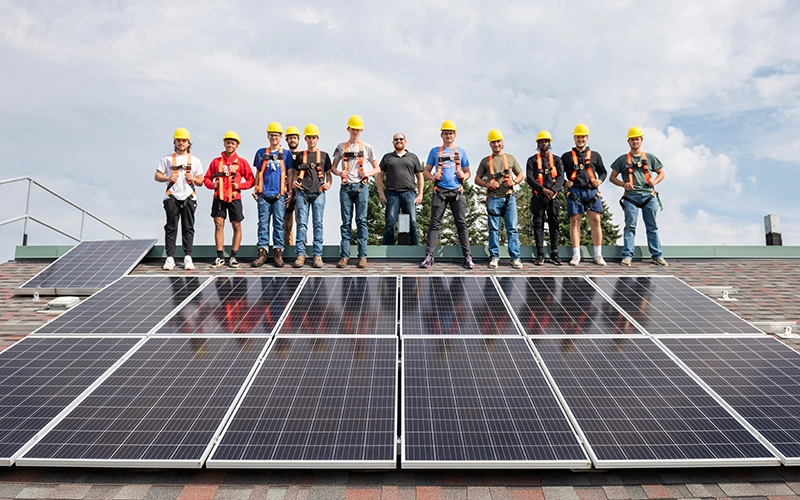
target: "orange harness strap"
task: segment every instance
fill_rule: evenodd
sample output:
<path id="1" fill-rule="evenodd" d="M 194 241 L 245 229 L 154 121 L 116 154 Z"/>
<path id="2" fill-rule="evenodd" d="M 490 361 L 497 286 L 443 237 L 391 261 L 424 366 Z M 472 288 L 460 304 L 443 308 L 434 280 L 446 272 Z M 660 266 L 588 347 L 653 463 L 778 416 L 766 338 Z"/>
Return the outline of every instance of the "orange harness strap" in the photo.
<path id="1" fill-rule="evenodd" d="M 257 181 L 256 192 L 263 194 L 263 176 L 267 166 L 268 160 L 272 159 L 273 161 L 278 160 L 280 164 L 281 174 L 281 181 L 280 196 L 285 195 L 286 185 L 286 174 L 284 160 L 284 151 L 282 147 L 279 147 L 278 153 L 274 153 L 268 148 L 262 160 L 262 164 Z"/>
<path id="2" fill-rule="evenodd" d="M 503 175 L 504 182 L 510 179 L 510 173 L 509 173 L 507 156 L 504 152 L 502 155 L 503 161 L 503 169 L 504 177 Z M 493 164 L 494 155 L 490 155 L 488 161 L 489 165 L 490 179 L 494 178 L 494 173 L 495 175 Z M 506 194 L 510 194 L 513 193 L 513 188 L 509 187 Z"/>
<path id="3" fill-rule="evenodd" d="M 343 168 L 342 167 L 343 174 L 343 178 L 347 183 L 347 177 L 349 173 L 349 161 L 353 159 L 357 159 L 358 165 L 358 169 L 360 176 L 363 182 L 364 176 L 364 172 L 363 168 L 364 160 L 364 147 L 361 141 L 356 142 L 359 148 L 358 153 L 352 153 L 348 152 L 349 146 L 349 140 L 343 144 L 342 160 Z"/>
<path id="4" fill-rule="evenodd" d="M 450 157 L 445 158 L 443 152 L 444 154 L 444 147 L 443 145 L 439 147 L 438 160 L 437 171 L 440 175 L 443 171 L 443 164 L 445 160 L 451 160 Z M 453 145 L 454 155 L 452 158 L 455 162 L 455 167 L 457 172 L 463 173 L 461 166 L 460 157 L 457 146 Z M 437 191 L 437 182 L 434 186 L 434 191 Z M 463 186 L 459 189 L 463 191 Z"/>
<path id="5" fill-rule="evenodd" d="M 543 174 L 543 170 L 541 154 L 539 151 L 536 155 L 537 169 L 537 177 L 538 183 L 544 187 Z M 548 158 L 550 169 L 550 173 L 553 179 L 556 179 L 558 176 L 557 170 L 554 164 L 554 158 L 552 152 L 548 152 Z M 534 193 L 538 195 L 540 193 L 534 189 Z"/>
<path id="6" fill-rule="evenodd" d="M 647 160 L 646 153 L 642 150 L 642 157 L 641 162 L 636 164 L 636 166 L 640 166 L 644 170 L 644 174 L 645 178 L 647 184 L 650 185 L 651 179 L 649 168 Z M 627 154 L 628 178 L 628 182 L 630 182 L 632 187 L 634 184 L 634 178 L 633 174 L 634 170 L 634 165 L 632 160 L 632 156 L 629 151 Z"/>
<path id="7" fill-rule="evenodd" d="M 177 153 L 174 152 L 172 155 L 172 164 L 173 170 L 177 170 L 175 168 L 177 165 Z M 187 153 L 188 161 L 187 165 L 184 167 L 191 172 L 191 154 Z M 167 188 L 166 193 L 168 197 L 171 196 L 171 189 L 174 184 L 175 183 L 169 182 Z M 192 195 L 193 199 L 196 199 L 196 193 L 195 188 L 193 183 L 190 183 L 190 187 L 192 188 Z"/>
<path id="8" fill-rule="evenodd" d="M 233 161 L 226 175 L 225 170 L 225 160 L 224 155 L 220 157 L 220 162 L 218 166 L 218 172 L 225 175 L 220 179 L 226 179 L 219 182 L 218 198 L 223 201 L 229 202 L 229 203 L 233 201 L 233 187 L 232 189 L 233 180 L 238 169 L 238 157 Z M 227 182 L 227 193 L 224 188 L 224 187 Z"/>
<path id="9" fill-rule="evenodd" d="M 587 150 L 586 156 L 584 161 L 586 165 L 579 165 L 577 155 L 574 150 L 571 151 L 573 163 L 575 167 L 570 177 L 570 181 L 574 181 L 577 175 L 578 170 L 586 170 L 591 182 L 595 182 L 596 178 L 590 164 L 591 158 L 591 150 Z"/>
<path id="10" fill-rule="evenodd" d="M 316 150 L 316 161 L 315 165 L 320 181 L 324 181 L 324 175 L 323 170 L 321 164 L 321 154 L 320 150 Z M 304 165 L 308 164 L 308 150 L 303 151 L 303 160 L 302 164 Z M 305 169 L 299 171 L 298 177 L 301 183 L 304 178 Z"/>

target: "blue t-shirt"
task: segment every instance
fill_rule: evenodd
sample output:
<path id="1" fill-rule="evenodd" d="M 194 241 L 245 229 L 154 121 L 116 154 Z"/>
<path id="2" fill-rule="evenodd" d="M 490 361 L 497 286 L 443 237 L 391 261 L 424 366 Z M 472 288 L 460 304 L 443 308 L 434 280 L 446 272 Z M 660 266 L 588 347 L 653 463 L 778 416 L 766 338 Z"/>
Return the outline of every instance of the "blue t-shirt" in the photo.
<path id="1" fill-rule="evenodd" d="M 449 158 L 443 162 L 442 177 L 437 186 L 442 189 L 458 189 L 461 185 L 456 173 L 453 148 L 444 148 L 442 154 L 443 158 Z M 431 172 L 435 175 L 438 169 L 439 147 L 433 147 L 430 152 L 427 159 L 426 164 L 432 166 Z M 458 147 L 459 158 L 462 169 L 470 166 L 466 151 L 462 148 Z"/>
<path id="2" fill-rule="evenodd" d="M 263 194 L 266 196 L 275 196 L 280 194 L 281 190 L 281 173 L 279 157 L 279 151 L 271 152 L 267 156 L 267 148 L 261 148 L 256 153 L 253 164 L 255 171 L 256 182 L 258 181 L 259 173 L 262 168 L 262 164 L 266 156 L 267 159 L 263 180 Z M 287 175 L 293 164 L 291 151 L 284 148 L 283 150 L 284 168 Z"/>

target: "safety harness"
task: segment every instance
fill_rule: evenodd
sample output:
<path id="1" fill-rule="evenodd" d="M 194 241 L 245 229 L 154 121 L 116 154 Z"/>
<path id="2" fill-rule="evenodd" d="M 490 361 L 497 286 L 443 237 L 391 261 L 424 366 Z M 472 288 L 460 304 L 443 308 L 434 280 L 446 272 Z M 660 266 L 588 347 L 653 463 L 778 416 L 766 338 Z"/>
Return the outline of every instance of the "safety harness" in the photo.
<path id="1" fill-rule="evenodd" d="M 277 152 L 273 152 L 267 148 L 267 150 L 262 158 L 262 164 L 259 173 L 256 186 L 256 192 L 263 196 L 263 178 L 269 161 L 279 161 L 281 174 L 280 181 L 280 191 L 278 196 L 264 197 L 269 203 L 272 203 L 285 194 L 286 188 L 286 173 L 284 159 L 284 151 L 281 146 Z"/>
<path id="2" fill-rule="evenodd" d="M 173 173 L 176 171 L 183 170 L 191 172 L 191 154 L 187 153 L 188 160 L 187 165 L 183 166 L 177 166 L 177 153 L 174 152 L 172 155 L 172 169 Z M 167 186 L 166 190 L 166 194 L 168 197 L 172 195 L 171 190 L 175 183 L 170 180 Z M 196 193 L 194 183 L 189 183 L 192 190 L 192 199 L 196 199 Z"/>
<path id="3" fill-rule="evenodd" d="M 494 171 L 493 160 L 494 156 L 490 155 L 488 159 L 490 178 L 497 180 L 501 178 L 503 179 L 503 183 L 510 181 L 510 172 L 508 166 L 507 154 L 503 153 L 502 155 L 503 161 L 503 171 L 495 173 Z M 511 196 L 513 196 L 513 187 L 508 187 L 506 193 L 504 202 L 499 212 L 500 213 L 493 213 L 487 209 L 487 213 L 491 216 L 498 216 L 503 217 L 507 210 Z M 488 194 L 486 200 L 488 206 Z"/>
<path id="4" fill-rule="evenodd" d="M 452 146 L 454 153 L 451 155 L 444 156 L 444 145 L 439 147 L 437 166 L 437 173 L 441 175 L 443 172 L 443 166 L 446 161 L 455 161 L 455 168 L 457 173 L 461 173 L 463 178 L 463 171 L 461 167 L 460 156 L 458 149 L 455 145 Z M 434 180 L 434 193 L 439 195 L 444 200 L 451 198 L 451 195 L 445 196 L 441 193 L 439 191 L 438 185 L 441 179 L 441 176 L 439 181 Z M 455 191 L 455 201 L 458 201 L 461 192 L 463 192 L 463 185 L 460 185 L 458 190 L 454 190 L 448 189 L 448 194 L 453 191 Z"/>
<path id="5" fill-rule="evenodd" d="M 324 176 L 323 167 L 321 163 L 321 150 L 316 150 L 316 162 L 309 164 L 308 161 L 308 150 L 303 151 L 303 158 L 300 171 L 299 170 L 298 178 L 301 185 L 305 175 L 305 171 L 310 168 L 315 167 L 320 181 L 320 189 L 324 181 Z M 319 188 L 316 193 L 308 193 L 302 186 L 300 189 L 307 203 L 311 203 L 318 197 L 321 192 Z"/>
<path id="6" fill-rule="evenodd" d="M 631 153 L 630 152 L 626 154 L 627 162 L 628 181 L 633 187 L 634 183 L 634 168 L 639 167 L 643 168 L 646 184 L 651 186 L 651 178 L 646 153 L 642 150 L 642 155 L 641 162 L 634 164 Z M 624 210 L 625 207 L 623 201 L 627 201 L 641 209 L 645 207 L 649 204 L 653 197 L 657 199 L 660 211 L 664 209 L 661 203 L 659 193 L 653 188 L 651 193 L 651 197 L 642 202 L 638 202 L 624 195 L 620 200 L 620 204 Z"/>
<path id="7" fill-rule="evenodd" d="M 363 167 L 364 161 L 364 147 L 362 142 L 358 141 L 357 143 L 359 150 L 358 152 L 348 152 L 349 141 L 345 141 L 343 146 L 342 161 L 342 168 L 343 178 L 346 185 L 348 182 L 347 177 L 349 174 L 349 162 L 352 160 L 357 160 L 358 166 L 358 170 L 360 177 L 360 182 L 357 190 L 352 190 L 346 188 L 351 200 L 355 201 L 363 188 L 368 183 L 368 179 L 364 175 L 364 171 Z"/>
<path id="8" fill-rule="evenodd" d="M 577 176 L 579 170 L 585 170 L 589 177 L 592 186 L 596 178 L 594 170 L 591 166 L 591 161 L 592 151 L 588 149 L 583 163 L 579 163 L 578 157 L 574 149 L 571 152 L 573 164 L 575 168 L 570 176 L 570 181 L 574 182 Z M 591 198 L 584 202 L 579 197 L 568 190 L 566 194 L 568 198 L 577 203 L 581 203 L 584 207 L 585 211 L 589 209 L 601 197 L 598 189 L 597 193 Z"/>
<path id="9" fill-rule="evenodd" d="M 232 202 L 234 195 L 232 186 L 235 175 L 238 169 L 238 155 L 233 161 L 230 166 L 226 166 L 225 156 L 222 154 L 218 168 L 218 172 L 212 175 L 212 177 L 220 179 L 217 196 L 221 201 Z"/>
<path id="10" fill-rule="evenodd" d="M 537 152 L 536 156 L 537 172 L 537 180 L 540 185 L 544 188 L 544 171 L 542 161 L 541 152 Z M 558 177 L 558 173 L 555 164 L 554 160 L 554 156 L 552 152 L 548 151 L 548 158 L 550 170 L 550 174 L 554 182 Z M 537 196 L 544 193 L 541 193 L 534 188 L 533 193 Z"/>

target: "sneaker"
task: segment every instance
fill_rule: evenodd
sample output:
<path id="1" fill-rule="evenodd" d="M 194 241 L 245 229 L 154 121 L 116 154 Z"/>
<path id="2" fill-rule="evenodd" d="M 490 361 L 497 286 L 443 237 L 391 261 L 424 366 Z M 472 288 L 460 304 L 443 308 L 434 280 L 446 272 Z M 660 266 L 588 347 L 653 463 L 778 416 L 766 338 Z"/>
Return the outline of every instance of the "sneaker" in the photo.
<path id="1" fill-rule="evenodd" d="M 296 258 L 293 265 L 294 268 L 299 268 L 303 267 L 306 259 L 306 256 L 303 254 L 299 254 Z"/>
<path id="2" fill-rule="evenodd" d="M 562 266 L 562 263 L 558 254 L 558 252 L 552 252 L 550 257 L 550 261 L 555 265 L 558 266 Z"/>
<path id="3" fill-rule="evenodd" d="M 338 262 L 336 266 L 338 268 L 345 268 L 348 264 L 350 259 L 343 257 Z"/>
<path id="4" fill-rule="evenodd" d="M 520 259 L 516 259 L 511 261 L 511 267 L 515 269 L 523 269 L 523 265 Z"/>
<path id="5" fill-rule="evenodd" d="M 474 268 L 474 264 L 473 262 L 470 254 L 467 254 L 467 255 L 464 260 L 464 264 L 463 265 L 465 269 L 472 269 Z"/>
<path id="6" fill-rule="evenodd" d="M 251 264 L 252 267 L 261 267 L 267 262 L 268 258 L 268 253 L 266 248 L 259 247 L 257 253 L 257 257 Z"/>
<path id="7" fill-rule="evenodd" d="M 357 267 L 363 269 L 367 267 L 367 258 L 365 257 L 361 257 L 358 262 Z"/>
<path id="8" fill-rule="evenodd" d="M 538 255 L 534 260 L 534 265 L 537 266 L 543 266 L 545 259 L 543 255 Z"/>
<path id="9" fill-rule="evenodd" d="M 427 254 L 425 258 L 422 262 L 419 267 L 422 268 L 430 268 L 434 263 L 434 258 L 431 254 Z"/>
<path id="10" fill-rule="evenodd" d="M 225 266 L 225 260 L 222 258 L 217 257 L 213 263 L 212 262 L 211 268 L 217 268 Z"/>
<path id="11" fill-rule="evenodd" d="M 632 258 L 628 257 L 624 257 L 621 262 L 621 266 L 628 267 L 630 267 L 632 263 Z"/>
<path id="12" fill-rule="evenodd" d="M 580 255 L 574 254 L 569 263 L 570 266 L 576 266 L 580 263 L 581 257 L 580 259 Z"/>
<path id="13" fill-rule="evenodd" d="M 491 269 L 497 269 L 499 265 L 499 258 L 495 257 L 492 257 L 490 260 L 488 267 Z"/>
<path id="14" fill-rule="evenodd" d="M 321 268 L 323 267 L 323 263 L 321 255 L 314 255 L 313 258 L 313 267 L 316 268 Z"/>
<path id="15" fill-rule="evenodd" d="M 237 268 L 239 267 L 239 263 L 237 259 L 237 258 L 232 256 L 229 260 L 229 267 L 233 268 Z"/>
<path id="16" fill-rule="evenodd" d="M 659 258 L 653 258 L 652 260 L 652 264 L 664 267 L 668 267 L 668 264 L 666 260 L 662 257 L 657 257 Z"/>
<path id="17" fill-rule="evenodd" d="M 185 270 L 194 270 L 195 268 L 191 255 L 186 255 L 184 258 L 183 265 Z"/>
<path id="18" fill-rule="evenodd" d="M 597 255 L 595 256 L 594 256 L 593 260 L 596 265 L 605 267 L 607 264 L 602 255 Z"/>
<path id="19" fill-rule="evenodd" d="M 162 269 L 167 271 L 171 270 L 175 268 L 175 263 L 174 258 L 170 256 L 166 258 L 164 265 L 163 264 Z"/>

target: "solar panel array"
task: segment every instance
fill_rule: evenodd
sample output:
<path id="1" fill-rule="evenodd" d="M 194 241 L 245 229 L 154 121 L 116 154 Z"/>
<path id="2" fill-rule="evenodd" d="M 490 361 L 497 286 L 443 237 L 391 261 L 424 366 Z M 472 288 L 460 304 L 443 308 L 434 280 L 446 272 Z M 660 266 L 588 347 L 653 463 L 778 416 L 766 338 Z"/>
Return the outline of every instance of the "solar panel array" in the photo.
<path id="1" fill-rule="evenodd" d="M 132 240 L 86 241 L 81 242 L 16 290 L 16 294 L 71 295 L 90 295 L 130 272 L 155 244 L 156 240 Z"/>

